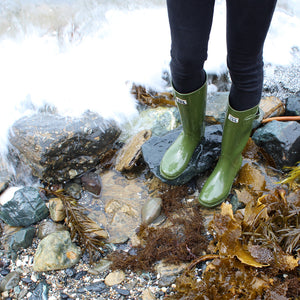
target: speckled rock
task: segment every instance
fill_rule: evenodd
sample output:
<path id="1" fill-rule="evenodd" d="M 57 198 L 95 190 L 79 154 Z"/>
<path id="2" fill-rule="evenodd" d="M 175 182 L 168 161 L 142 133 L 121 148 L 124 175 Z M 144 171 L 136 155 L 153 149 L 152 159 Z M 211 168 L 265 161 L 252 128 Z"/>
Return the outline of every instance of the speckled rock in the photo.
<path id="1" fill-rule="evenodd" d="M 115 271 L 114 271 L 108 274 L 105 279 L 105 284 L 108 286 L 112 286 L 120 283 L 125 280 L 125 273 L 122 271 L 117 271 L 119 270 Z"/>
<path id="2" fill-rule="evenodd" d="M 63 203 L 61 199 L 57 198 L 53 198 L 49 200 L 49 208 L 50 216 L 53 221 L 58 222 L 63 221 L 65 217 L 66 217 Z"/>
<path id="3" fill-rule="evenodd" d="M 73 244 L 71 240 L 70 235 L 68 231 L 63 231 L 61 232 L 56 232 L 49 235 L 40 241 L 34 257 L 34 262 L 33 269 L 38 272 L 45 271 L 64 269 L 69 268 L 76 264 L 79 260 L 81 253 L 80 248 Z"/>

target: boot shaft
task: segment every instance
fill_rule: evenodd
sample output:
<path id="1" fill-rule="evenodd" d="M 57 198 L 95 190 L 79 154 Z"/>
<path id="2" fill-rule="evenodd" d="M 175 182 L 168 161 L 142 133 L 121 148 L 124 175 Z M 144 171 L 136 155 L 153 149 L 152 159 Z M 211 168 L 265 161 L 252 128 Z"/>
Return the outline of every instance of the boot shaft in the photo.
<path id="1" fill-rule="evenodd" d="M 184 134 L 193 136 L 194 134 L 202 136 L 204 135 L 204 123 L 206 106 L 207 88 L 207 83 L 205 82 L 203 86 L 197 90 L 191 93 L 185 94 L 180 93 L 175 90 L 176 103 L 179 110 L 180 115 Z"/>

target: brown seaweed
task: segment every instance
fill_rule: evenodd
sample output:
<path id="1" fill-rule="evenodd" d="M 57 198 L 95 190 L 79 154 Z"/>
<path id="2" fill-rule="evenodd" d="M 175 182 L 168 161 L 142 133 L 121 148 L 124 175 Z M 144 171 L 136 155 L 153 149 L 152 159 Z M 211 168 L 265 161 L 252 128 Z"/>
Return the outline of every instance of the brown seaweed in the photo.
<path id="1" fill-rule="evenodd" d="M 101 255 L 103 253 L 102 248 L 105 246 L 104 241 L 108 236 L 107 232 L 103 229 L 95 222 L 88 217 L 86 213 L 86 208 L 82 207 L 73 197 L 64 194 L 64 190 L 58 190 L 54 191 L 49 189 L 43 189 L 47 194 L 51 194 L 58 198 L 62 200 L 64 206 L 66 217 L 65 222 L 70 229 L 71 238 L 73 239 L 76 238 L 82 250 L 83 254 L 85 250 L 88 252 L 90 261 L 92 263 L 96 261 Z"/>

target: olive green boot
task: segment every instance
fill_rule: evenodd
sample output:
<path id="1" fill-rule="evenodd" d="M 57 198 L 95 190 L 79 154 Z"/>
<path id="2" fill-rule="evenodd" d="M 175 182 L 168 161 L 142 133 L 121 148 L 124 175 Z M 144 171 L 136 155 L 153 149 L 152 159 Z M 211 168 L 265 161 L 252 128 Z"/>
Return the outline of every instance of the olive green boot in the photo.
<path id="1" fill-rule="evenodd" d="M 183 130 L 175 141 L 165 153 L 160 164 L 160 172 L 163 177 L 169 180 L 173 180 L 180 176 L 187 166 L 195 149 L 204 135 L 204 130 L 205 128 L 204 123 L 206 103 L 207 87 L 206 82 L 202 87 L 192 93 L 182 94 L 175 91 L 176 101 L 179 111 L 181 119 Z"/>
<path id="2" fill-rule="evenodd" d="M 237 111 L 228 106 L 227 112 L 223 129 L 222 145 L 221 150 L 221 155 L 217 164 L 214 170 L 204 185 L 199 196 L 199 201 L 202 206 L 209 207 L 213 207 L 219 204 L 225 200 L 230 192 L 234 179 L 242 164 L 242 156 L 241 154 L 248 140 L 251 133 L 253 120 L 257 118 L 259 113 L 258 105 L 250 109 L 243 111 Z"/>

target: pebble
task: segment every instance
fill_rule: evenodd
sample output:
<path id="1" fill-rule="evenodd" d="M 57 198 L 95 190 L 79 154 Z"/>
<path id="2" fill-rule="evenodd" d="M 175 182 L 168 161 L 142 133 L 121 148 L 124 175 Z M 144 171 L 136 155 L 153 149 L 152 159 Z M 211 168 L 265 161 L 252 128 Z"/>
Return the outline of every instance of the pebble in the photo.
<path id="1" fill-rule="evenodd" d="M 114 271 L 107 275 L 105 279 L 105 283 L 107 286 L 111 286 L 116 285 L 122 282 L 125 278 L 125 273 L 122 271 L 116 270 L 118 271 Z"/>

